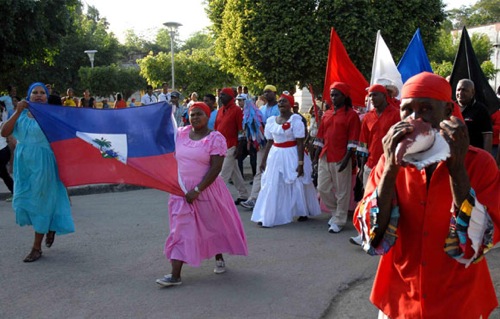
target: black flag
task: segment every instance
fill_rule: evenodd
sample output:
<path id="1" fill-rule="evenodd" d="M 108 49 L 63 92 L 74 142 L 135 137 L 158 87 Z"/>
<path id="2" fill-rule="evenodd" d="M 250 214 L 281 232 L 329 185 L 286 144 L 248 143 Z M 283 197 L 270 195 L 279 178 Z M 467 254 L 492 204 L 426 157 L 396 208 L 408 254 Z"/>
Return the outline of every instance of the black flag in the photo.
<path id="1" fill-rule="evenodd" d="M 486 105 L 490 115 L 497 111 L 500 107 L 500 104 L 493 89 L 490 85 L 480 66 L 472 46 L 470 38 L 465 27 L 463 27 L 458 51 L 454 62 L 450 80 L 452 88 L 453 99 L 456 100 L 455 94 L 457 85 L 460 80 L 465 78 L 473 81 L 475 85 L 475 98 L 479 101 Z"/>

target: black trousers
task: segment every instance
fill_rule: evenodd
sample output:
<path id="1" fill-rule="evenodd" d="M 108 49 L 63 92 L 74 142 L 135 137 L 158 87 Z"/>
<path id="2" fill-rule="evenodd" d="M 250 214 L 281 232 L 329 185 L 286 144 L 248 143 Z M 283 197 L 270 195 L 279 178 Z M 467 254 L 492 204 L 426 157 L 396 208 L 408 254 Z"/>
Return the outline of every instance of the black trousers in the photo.
<path id="1" fill-rule="evenodd" d="M 7 187 L 10 191 L 12 194 L 13 192 L 13 180 L 8 172 L 7 167 L 7 165 L 11 157 L 11 153 L 10 148 L 7 146 L 1 150 L 0 151 L 0 177 L 4 182 Z"/>

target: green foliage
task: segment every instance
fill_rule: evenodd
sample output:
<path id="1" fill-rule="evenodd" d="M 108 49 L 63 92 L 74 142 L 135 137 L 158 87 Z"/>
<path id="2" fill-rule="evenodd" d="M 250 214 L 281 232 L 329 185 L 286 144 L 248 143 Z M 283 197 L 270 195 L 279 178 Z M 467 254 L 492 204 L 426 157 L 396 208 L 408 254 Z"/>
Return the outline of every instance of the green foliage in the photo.
<path id="1" fill-rule="evenodd" d="M 453 27 L 456 29 L 460 29 L 464 26 L 470 27 L 494 23 L 500 22 L 500 0 L 481 0 L 473 5 L 469 6 L 461 6 L 460 8 L 451 10 L 448 13 L 448 19 L 453 22 Z"/>
<path id="2" fill-rule="evenodd" d="M 488 80 L 493 80 L 497 74 L 500 70 L 500 69 L 496 69 L 495 66 L 492 61 L 488 60 L 481 63 L 481 68 L 484 74 Z"/>
<path id="3" fill-rule="evenodd" d="M 213 24 L 212 29 L 216 38 L 216 53 L 221 59 L 223 69 L 235 75 L 240 82 L 254 88 L 262 89 L 263 85 L 270 83 L 277 85 L 281 90 L 293 88 L 298 81 L 302 84 L 312 83 L 316 91 L 321 92 L 328 52 L 330 30 L 333 26 L 339 35 L 352 61 L 369 80 L 370 76 L 377 30 L 380 30 L 396 62 L 400 58 L 416 29 L 420 27 L 423 38 L 431 44 L 435 39 L 435 35 L 445 17 L 441 0 L 420 1 L 416 0 L 401 1 L 379 0 L 354 0 L 350 1 L 336 0 L 319 1 L 315 0 L 293 0 L 289 1 L 271 0 L 208 0 L 208 15 Z"/>
<path id="4" fill-rule="evenodd" d="M 432 69 L 434 73 L 439 75 L 443 77 L 447 77 L 447 76 L 451 75 L 451 74 L 453 67 L 453 63 L 449 61 L 443 61 L 440 63 L 439 63 L 432 61 L 431 64 Z"/>
<path id="5" fill-rule="evenodd" d="M 175 89 L 184 92 L 190 92 L 195 91 L 202 94 L 211 92 L 215 92 L 216 88 L 236 83 L 234 78 L 225 72 L 221 71 L 219 59 L 215 56 L 212 48 L 205 49 L 197 49 L 185 50 L 174 54 L 175 80 Z M 155 56 L 152 52 L 147 56 L 137 61 L 140 67 L 140 74 L 154 87 L 158 87 L 166 80 L 171 80 L 171 57 L 170 53 L 161 52 Z"/>
<path id="6" fill-rule="evenodd" d="M 447 76 L 451 74 L 452 68 L 459 46 L 461 33 L 452 33 L 442 29 L 439 33 L 439 37 L 435 43 L 428 51 L 429 58 L 434 72 L 443 76 Z M 480 64 L 489 65 L 484 63 L 489 61 L 493 48 L 487 35 L 476 33 L 471 36 L 471 42 L 476 56 Z M 485 69 L 482 65 L 483 72 L 491 74 L 492 69 Z"/>
<path id="7" fill-rule="evenodd" d="M 125 101 L 136 91 L 142 89 L 146 86 L 144 79 L 140 75 L 138 69 L 132 68 L 122 68 L 113 64 L 109 66 L 89 68 L 91 67 L 81 67 L 78 73 L 81 81 L 80 86 L 84 89 L 88 88 L 95 96 L 106 97 L 121 92 Z"/>

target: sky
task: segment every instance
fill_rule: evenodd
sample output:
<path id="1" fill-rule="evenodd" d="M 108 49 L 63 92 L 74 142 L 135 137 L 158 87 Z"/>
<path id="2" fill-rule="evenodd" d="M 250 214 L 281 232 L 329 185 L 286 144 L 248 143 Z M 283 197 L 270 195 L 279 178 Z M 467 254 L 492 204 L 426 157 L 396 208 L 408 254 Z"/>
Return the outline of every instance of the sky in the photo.
<path id="1" fill-rule="evenodd" d="M 120 41 L 124 42 L 124 35 L 126 30 L 131 29 L 139 36 L 150 40 L 154 40 L 157 32 L 160 28 L 164 28 L 163 23 L 172 21 L 183 24 L 177 31 L 181 40 L 186 40 L 194 33 L 202 30 L 211 24 L 205 12 L 205 5 L 203 0 L 123 0 L 119 1 L 105 0 L 82 0 L 83 3 L 96 7 L 99 12 L 101 17 L 106 17 L 110 25 L 109 29 L 113 32 Z M 446 9 L 458 8 L 463 5 L 467 6 L 476 3 L 478 0 L 444 0 L 443 2 L 447 5 Z"/>

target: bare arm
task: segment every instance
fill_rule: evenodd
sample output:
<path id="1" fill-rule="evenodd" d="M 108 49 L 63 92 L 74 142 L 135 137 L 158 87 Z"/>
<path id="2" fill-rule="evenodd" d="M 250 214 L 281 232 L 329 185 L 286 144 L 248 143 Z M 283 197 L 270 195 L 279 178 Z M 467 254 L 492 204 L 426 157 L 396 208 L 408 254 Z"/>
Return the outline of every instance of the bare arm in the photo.
<path id="1" fill-rule="evenodd" d="M 211 155 L 210 160 L 210 167 L 208 171 L 203 178 L 201 182 L 197 185 L 199 189 L 200 193 L 197 192 L 193 189 L 188 191 L 185 196 L 188 203 L 191 203 L 198 198 L 199 194 L 213 183 L 218 176 L 222 168 L 224 157 L 219 155 Z"/>
<path id="2" fill-rule="evenodd" d="M 493 135 L 490 131 L 490 133 L 482 133 L 483 139 L 483 149 L 489 153 L 491 154 L 492 150 L 492 141 Z"/>
<path id="3" fill-rule="evenodd" d="M 299 177 L 304 175 L 304 138 L 296 138 L 297 144 L 298 159 L 299 163 L 296 171 L 297 171 Z"/>
<path id="4" fill-rule="evenodd" d="M 29 106 L 27 101 L 21 101 L 19 103 L 18 101 L 15 111 L 11 117 L 4 123 L 1 129 L 0 133 L 2 137 L 7 137 L 12 134 L 13 130 L 14 130 L 15 124 L 20 115 L 23 111 L 23 110 Z"/>

